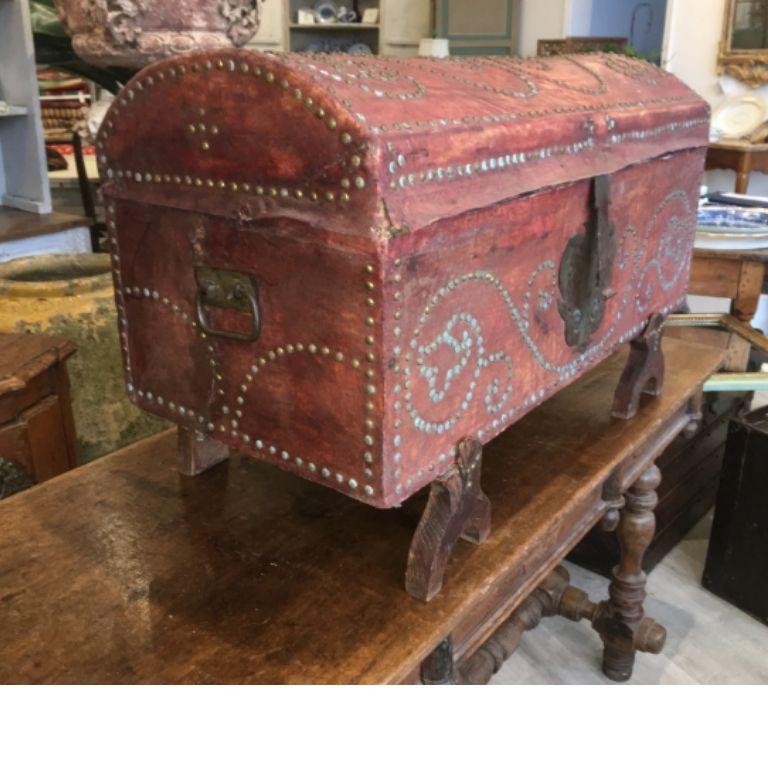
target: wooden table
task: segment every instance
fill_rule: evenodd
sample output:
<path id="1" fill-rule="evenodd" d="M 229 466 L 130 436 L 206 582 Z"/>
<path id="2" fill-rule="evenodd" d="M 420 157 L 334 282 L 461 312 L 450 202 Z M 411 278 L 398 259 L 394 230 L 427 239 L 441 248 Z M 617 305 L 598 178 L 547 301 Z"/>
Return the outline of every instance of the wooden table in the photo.
<path id="1" fill-rule="evenodd" d="M 643 620 L 644 577 L 638 562 L 653 530 L 654 489 L 659 479 L 653 460 L 695 417 L 691 405 L 703 380 L 720 365 L 723 351 L 672 339 L 664 341 L 668 375 L 662 396 L 644 403 L 637 417 L 628 421 L 610 419 L 609 409 L 626 354 L 614 356 L 539 407 L 485 448 L 482 483 L 493 505 L 493 530 L 482 546 L 458 542 L 441 593 L 428 605 L 409 597 L 402 586 L 407 552 L 424 500 L 418 496 L 398 510 L 379 511 L 267 465 L 237 457 L 193 479 L 176 473 L 176 435 L 170 432 L 152 437 L 0 503 L 0 682 L 216 683 L 385 683 L 451 680 L 454 661 L 475 680 L 500 661 L 496 630 L 507 625 L 509 616 L 599 520 L 617 524 L 624 551 L 621 567 L 613 574 L 612 599 L 599 606 L 566 599 L 558 611 L 590 613 L 604 640 L 608 667 L 619 659 L 628 677 L 636 646 L 660 639 Z M 617 514 L 626 490 L 628 505 Z"/>
<path id="2" fill-rule="evenodd" d="M 16 491 L 30 483 L 44 481 L 77 466 L 77 449 L 66 361 L 78 349 L 72 341 L 52 336 L 21 334 L 0 334 L 0 498 Z"/>
<path id="3" fill-rule="evenodd" d="M 713 142 L 709 145 L 705 163 L 705 170 L 717 169 L 732 170 L 736 172 L 735 193 L 746 194 L 748 189 L 750 174 L 753 170 L 768 174 L 768 144 L 751 144 L 747 142 L 722 140 Z"/>
<path id="4" fill-rule="evenodd" d="M 749 324 L 755 314 L 760 297 L 766 283 L 765 263 L 768 258 L 768 250 L 731 251 L 696 249 L 692 265 L 691 284 L 691 293 L 712 296 L 724 296 L 732 299 L 732 313 Z M 705 163 L 705 170 L 723 169 L 736 171 L 735 193 L 747 194 L 750 176 L 752 170 L 768 174 L 768 144 L 752 144 L 743 141 L 723 140 L 714 142 L 709 145 Z"/>
<path id="5" fill-rule="evenodd" d="M 741 320 L 749 324 L 755 315 L 762 292 L 765 274 L 765 265 L 768 260 L 768 250 L 714 250 L 696 248 L 694 252 L 691 270 L 690 294 L 731 298 L 731 313 Z"/>

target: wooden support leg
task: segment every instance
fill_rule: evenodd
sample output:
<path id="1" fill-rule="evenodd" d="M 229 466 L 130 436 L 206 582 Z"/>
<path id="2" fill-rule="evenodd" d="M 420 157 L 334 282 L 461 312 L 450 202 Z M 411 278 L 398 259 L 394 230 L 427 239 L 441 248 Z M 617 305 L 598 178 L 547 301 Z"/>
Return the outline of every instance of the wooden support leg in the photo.
<path id="1" fill-rule="evenodd" d="M 617 530 L 621 551 L 620 563 L 613 570 L 608 600 L 598 605 L 593 625 L 600 634 L 604 644 L 603 671 L 611 680 L 626 681 L 631 677 L 636 651 L 659 653 L 663 647 L 667 634 L 662 626 L 644 616 L 643 605 L 645 597 L 646 576 L 642 569 L 643 556 L 655 532 L 655 519 L 654 510 L 658 499 L 655 491 L 661 479 L 660 470 L 652 463 L 640 476 L 626 494 L 626 506 L 621 512 Z"/>
<path id="2" fill-rule="evenodd" d="M 636 651 L 660 653 L 667 637 L 664 628 L 643 614 L 645 575 L 641 570 L 642 559 L 655 527 L 654 509 L 657 501 L 655 490 L 660 480 L 660 472 L 652 464 L 640 477 L 627 494 L 626 509 L 622 512 L 625 502 L 616 478 L 609 478 L 603 490 L 603 529 L 618 530 L 622 551 L 621 563 L 614 571 L 609 600 L 598 604 L 591 601 L 583 590 L 571 586 L 569 572 L 561 565 L 557 566 L 483 644 L 472 656 L 460 665 L 458 675 L 459 682 L 470 684 L 485 684 L 517 649 L 523 634 L 537 626 L 544 617 L 559 615 L 576 622 L 586 618 L 601 636 L 604 644 L 604 671 L 612 680 L 629 680 Z"/>
<path id="3" fill-rule="evenodd" d="M 432 482 L 428 501 L 412 541 L 409 553 L 405 582 L 408 593 L 420 600 L 429 601 L 440 591 L 447 562 L 456 541 L 462 536 L 476 543 L 483 542 L 490 532 L 490 503 L 480 487 L 482 446 L 476 439 L 466 439 L 459 442 L 455 466 L 448 472 Z"/>
<path id="4" fill-rule="evenodd" d="M 754 317 L 761 296 L 765 273 L 765 264 L 760 260 L 753 261 L 742 259 L 738 284 L 736 294 L 732 303 L 732 313 L 740 320 L 749 325 Z"/>
<path id="5" fill-rule="evenodd" d="M 178 426 L 178 469 L 180 473 L 189 476 L 194 476 L 200 474 L 213 466 L 226 460 L 229 456 L 229 448 L 220 442 L 201 433 Z"/>
<path id="6" fill-rule="evenodd" d="M 557 566 L 477 651 L 461 665 L 459 679 L 463 684 L 486 684 L 516 650 L 524 633 L 535 628 L 544 617 L 556 615 L 560 612 L 560 606 L 565 595 L 574 589 L 569 586 L 569 574 L 563 566 Z"/>
<path id="7" fill-rule="evenodd" d="M 523 634 L 537 626 L 543 618 L 558 615 L 576 622 L 586 618 L 601 635 L 606 646 L 606 658 L 608 658 L 608 643 L 614 648 L 631 649 L 632 660 L 636 650 L 659 653 L 663 647 L 666 634 L 664 628 L 649 618 L 643 617 L 641 600 L 639 617 L 628 627 L 610 600 L 597 604 L 591 601 L 584 591 L 570 585 L 570 573 L 560 564 L 548 575 L 534 591 L 479 648 L 471 657 L 461 663 L 456 676 L 459 682 L 467 684 L 485 684 L 517 649 Z M 616 680 L 627 680 L 631 673 L 631 659 L 628 668 L 625 663 L 620 677 L 613 674 L 613 666 L 603 668 L 609 677 Z"/>
<path id="8" fill-rule="evenodd" d="M 655 314 L 650 317 L 644 332 L 631 342 L 629 357 L 615 393 L 612 414 L 616 418 L 629 419 L 636 416 L 642 393 L 658 396 L 662 391 L 664 375 L 664 361 L 661 345 L 662 330 L 664 319 L 663 315 Z"/>
<path id="9" fill-rule="evenodd" d="M 452 638 L 448 635 L 421 664 L 421 682 L 426 685 L 450 685 L 455 684 Z"/>

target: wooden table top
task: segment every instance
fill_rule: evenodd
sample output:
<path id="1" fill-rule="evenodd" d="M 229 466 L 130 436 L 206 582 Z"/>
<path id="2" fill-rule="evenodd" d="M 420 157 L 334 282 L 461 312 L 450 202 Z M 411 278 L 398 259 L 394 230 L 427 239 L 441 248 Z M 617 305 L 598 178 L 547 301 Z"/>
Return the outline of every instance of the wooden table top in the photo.
<path id="1" fill-rule="evenodd" d="M 89 227 L 92 223 L 89 218 L 56 212 L 46 214 L 38 214 L 4 206 L 0 206 L 0 243 L 57 232 L 78 227 Z"/>
<path id="2" fill-rule="evenodd" d="M 23 388 L 29 381 L 51 366 L 65 360 L 75 352 L 77 347 L 74 342 L 60 337 L 38 334 L 0 334 L 0 395 Z"/>
<path id="3" fill-rule="evenodd" d="M 715 259 L 740 262 L 743 261 L 751 261 L 768 262 L 768 249 L 717 249 L 695 248 L 693 254 L 694 258 L 700 258 Z"/>
<path id="4" fill-rule="evenodd" d="M 710 142 L 709 148 L 717 150 L 719 149 L 753 153 L 759 153 L 768 152 L 768 144 L 764 143 L 752 143 L 745 140 L 727 139 L 721 139 L 721 140 Z"/>
<path id="5" fill-rule="evenodd" d="M 406 680 L 428 652 L 476 610 L 479 597 L 502 587 L 516 604 L 598 519 L 578 505 L 598 493 L 609 472 L 665 424 L 722 360 L 722 350 L 666 338 L 667 379 L 662 397 L 644 402 L 638 417 L 628 422 L 610 419 L 609 408 L 626 353 L 619 353 L 540 406 L 485 448 L 483 485 L 494 506 L 491 538 L 478 547 L 460 541 L 450 562 L 442 592 L 429 604 L 418 603 L 403 590 L 407 549 L 425 499 L 423 493 L 397 510 L 380 511 L 262 463 L 237 457 L 196 478 L 181 477 L 175 470 L 175 434 L 166 431 L 0 503 L 0 682 L 154 683 L 395 682 Z M 553 564 L 536 560 L 543 547 L 552 552 Z"/>

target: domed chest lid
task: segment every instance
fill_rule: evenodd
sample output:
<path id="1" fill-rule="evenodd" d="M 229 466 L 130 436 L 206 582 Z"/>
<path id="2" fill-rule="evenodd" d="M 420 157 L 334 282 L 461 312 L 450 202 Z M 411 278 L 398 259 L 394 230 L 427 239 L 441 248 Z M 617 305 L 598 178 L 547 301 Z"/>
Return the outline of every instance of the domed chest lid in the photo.
<path id="1" fill-rule="evenodd" d="M 283 216 L 310 221 L 315 225 L 383 237 L 417 229 L 438 220 L 551 186 L 603 174 L 671 152 L 707 145 L 709 106 L 676 78 L 644 61 L 606 54 L 530 59 L 495 57 L 434 60 L 220 51 L 197 53 L 165 60 L 142 70 L 123 90 L 106 117 L 99 138 L 99 157 L 108 195 L 250 218 Z"/>

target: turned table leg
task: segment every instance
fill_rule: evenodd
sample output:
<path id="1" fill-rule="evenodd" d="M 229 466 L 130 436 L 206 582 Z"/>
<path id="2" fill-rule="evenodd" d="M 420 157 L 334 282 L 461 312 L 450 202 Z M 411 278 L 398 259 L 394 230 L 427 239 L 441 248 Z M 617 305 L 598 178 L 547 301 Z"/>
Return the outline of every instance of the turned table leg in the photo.
<path id="1" fill-rule="evenodd" d="M 178 426 L 178 469 L 180 473 L 189 476 L 194 476 L 200 474 L 215 465 L 226 460 L 229 456 L 229 450 L 227 446 L 220 442 L 201 433 Z"/>
<path id="2" fill-rule="evenodd" d="M 661 479 L 660 470 L 652 463 L 639 477 L 626 494 L 626 505 L 620 514 L 617 530 L 621 552 L 620 564 L 613 569 L 608 601 L 601 603 L 593 623 L 602 638 L 604 646 L 603 671 L 611 680 L 626 681 L 631 677 L 636 651 L 660 653 L 666 638 L 665 629 L 644 615 L 643 604 L 645 597 L 646 574 L 642 570 L 643 556 L 655 532 L 655 519 L 654 510 L 658 499 L 656 491 Z"/>
<path id="3" fill-rule="evenodd" d="M 406 574 L 406 589 L 413 597 L 428 602 L 440 591 L 448 559 L 457 541 L 461 536 L 475 543 L 483 542 L 490 532 L 490 503 L 480 487 L 482 447 L 479 441 L 467 438 L 458 443 L 455 466 L 445 474 L 433 481 L 428 501 L 413 538 L 409 552 Z"/>

